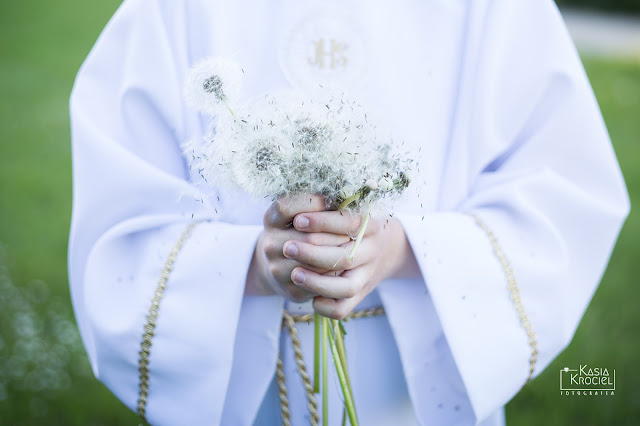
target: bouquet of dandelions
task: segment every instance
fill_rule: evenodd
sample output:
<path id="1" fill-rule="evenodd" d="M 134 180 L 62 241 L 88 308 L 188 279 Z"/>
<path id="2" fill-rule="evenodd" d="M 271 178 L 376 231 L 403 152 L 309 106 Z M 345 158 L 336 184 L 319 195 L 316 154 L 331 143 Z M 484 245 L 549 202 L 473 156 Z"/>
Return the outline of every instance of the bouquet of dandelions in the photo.
<path id="1" fill-rule="evenodd" d="M 311 98 L 296 92 L 267 95 L 262 99 L 237 108 L 235 101 L 239 95 L 244 72 L 234 62 L 220 58 L 212 58 L 197 64 L 191 71 L 186 83 L 185 92 L 187 103 L 195 109 L 215 117 L 215 128 L 209 143 L 189 145 L 188 154 L 192 160 L 192 167 L 197 169 L 205 182 L 238 187 L 255 196 L 274 198 L 301 193 L 322 194 L 331 208 L 356 214 L 364 214 L 359 231 L 347 256 L 352 260 L 362 239 L 374 207 L 379 208 L 383 203 L 389 206 L 391 201 L 400 195 L 410 182 L 408 173 L 412 160 L 400 154 L 391 139 L 381 140 L 374 123 L 370 122 L 364 108 L 341 93 L 322 93 Z M 344 396 L 345 408 L 352 425 L 358 425 L 347 367 L 342 322 L 315 315 L 314 390 L 319 393 L 320 347 L 322 351 L 323 382 L 327 382 L 327 342 L 331 350 Z M 323 422 L 327 421 L 327 386 L 323 386 Z"/>

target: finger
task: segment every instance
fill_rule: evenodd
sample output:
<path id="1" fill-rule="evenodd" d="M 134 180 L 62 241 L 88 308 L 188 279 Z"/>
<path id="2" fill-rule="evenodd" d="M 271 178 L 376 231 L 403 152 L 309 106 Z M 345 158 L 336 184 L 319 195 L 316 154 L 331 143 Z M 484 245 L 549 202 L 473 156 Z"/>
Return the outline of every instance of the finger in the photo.
<path id="1" fill-rule="evenodd" d="M 313 298 L 313 308 L 315 312 L 321 315 L 332 319 L 341 320 L 351 313 L 355 307 L 359 304 L 362 298 L 360 294 L 354 298 L 342 299 L 336 299 L 319 296 Z"/>
<path id="2" fill-rule="evenodd" d="M 308 300 L 317 295 L 293 283 L 291 279 L 291 271 L 297 267 L 300 267 L 300 264 L 294 261 L 287 259 L 283 259 L 282 261 L 274 262 L 269 265 L 269 272 L 272 278 L 270 285 L 274 291 L 290 300 L 300 303 Z M 322 271 L 317 272 L 322 273 Z"/>
<path id="3" fill-rule="evenodd" d="M 285 257 L 296 260 L 301 263 L 320 268 L 330 270 L 349 270 L 368 262 L 371 257 L 371 249 L 369 244 L 362 244 L 359 249 L 356 257 L 352 260 L 348 260 L 348 255 L 353 243 L 338 247 L 328 246 L 317 246 L 303 242 L 294 240 L 288 240 L 283 247 L 283 253 Z"/>
<path id="4" fill-rule="evenodd" d="M 284 292 L 283 296 L 289 300 L 296 303 L 303 303 L 317 296 L 316 294 L 307 291 L 297 286 L 293 283 L 289 283 L 282 286 L 283 292 Z"/>
<path id="5" fill-rule="evenodd" d="M 263 249 L 269 259 L 274 260 L 283 257 L 283 247 L 286 242 L 290 240 L 295 240 L 305 242 L 312 245 L 319 246 L 333 246 L 337 247 L 350 242 L 350 237 L 333 234 L 323 233 L 303 233 L 291 228 L 291 230 L 283 230 L 272 232 L 265 236 L 262 243 Z"/>
<path id="6" fill-rule="evenodd" d="M 338 299 L 352 298 L 361 292 L 366 282 L 366 272 L 363 267 L 357 268 L 342 276 L 338 275 L 335 271 L 336 276 L 330 273 L 326 274 L 319 274 L 301 267 L 296 267 L 292 272 L 290 277 L 294 284 L 307 291 L 322 296 L 329 298 Z"/>
<path id="7" fill-rule="evenodd" d="M 280 197 L 271 204 L 264 216 L 264 225 L 267 226 L 284 229 L 291 224 L 296 214 L 304 212 L 313 212 L 325 210 L 326 205 L 325 198 L 320 195 L 298 194 L 294 196 Z"/>
<path id="8" fill-rule="evenodd" d="M 319 268 L 309 265 L 303 264 L 291 259 L 283 258 L 270 262 L 269 271 L 274 278 L 279 282 L 284 284 L 291 282 L 291 274 L 293 270 L 298 267 L 302 267 L 318 274 L 322 274 L 332 272 L 325 269 Z"/>
<path id="9" fill-rule="evenodd" d="M 322 211 L 318 212 L 306 212 L 298 214 L 293 221 L 294 226 L 298 231 L 307 232 L 319 232 L 336 234 L 341 235 L 349 235 L 355 238 L 359 231 L 362 223 L 363 215 L 355 215 L 349 212 L 331 211 Z M 364 235 L 369 235 L 377 231 L 378 227 L 378 221 L 370 220 L 367 225 Z"/>
<path id="10" fill-rule="evenodd" d="M 310 244 L 316 246 L 331 246 L 338 247 L 346 244 L 350 242 L 351 238 L 347 235 L 342 235 L 326 233 L 322 232 L 312 233 L 304 233 L 294 230 L 293 230 L 296 234 L 294 237 L 290 238 Z"/>

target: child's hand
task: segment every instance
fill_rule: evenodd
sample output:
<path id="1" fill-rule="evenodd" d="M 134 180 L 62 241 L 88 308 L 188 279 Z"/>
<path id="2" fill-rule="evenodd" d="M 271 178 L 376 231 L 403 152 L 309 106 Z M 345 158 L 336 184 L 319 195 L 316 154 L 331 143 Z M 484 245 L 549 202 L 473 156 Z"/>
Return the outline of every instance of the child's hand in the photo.
<path id="1" fill-rule="evenodd" d="M 321 274 L 326 272 L 330 269 L 309 265 L 304 266 L 302 262 L 285 257 L 283 247 L 286 241 L 293 240 L 300 241 L 310 245 L 337 247 L 350 241 L 350 237 L 346 233 L 342 235 L 321 232 L 309 233 L 301 232 L 295 229 L 292 223 L 295 216 L 302 212 L 320 212 L 325 210 L 325 197 L 300 194 L 294 197 L 281 198 L 274 202 L 264 215 L 264 230 L 257 243 L 253 261 L 248 276 L 246 293 L 267 295 L 272 294 L 279 294 L 295 302 L 303 302 L 317 295 L 293 284 L 291 280 L 292 270 L 303 265 L 306 270 Z"/>
<path id="2" fill-rule="evenodd" d="M 332 244 L 322 244 L 319 240 L 329 235 L 341 236 L 356 235 L 363 217 L 332 211 L 317 211 L 298 214 L 294 220 L 295 229 L 307 235 L 307 239 L 297 237 L 291 238 L 284 243 L 284 255 L 292 261 L 298 263 L 292 270 L 290 278 L 296 286 L 314 297 L 313 305 L 316 312 L 329 318 L 342 319 L 355 308 L 358 303 L 382 281 L 387 278 L 414 277 L 420 276 L 419 268 L 400 222 L 395 219 L 371 219 L 352 262 L 347 257 L 353 243 L 348 236 L 349 241 L 340 245 Z M 314 235 L 314 244 L 307 240 Z M 318 273 L 318 269 L 322 271 L 334 271 Z"/>

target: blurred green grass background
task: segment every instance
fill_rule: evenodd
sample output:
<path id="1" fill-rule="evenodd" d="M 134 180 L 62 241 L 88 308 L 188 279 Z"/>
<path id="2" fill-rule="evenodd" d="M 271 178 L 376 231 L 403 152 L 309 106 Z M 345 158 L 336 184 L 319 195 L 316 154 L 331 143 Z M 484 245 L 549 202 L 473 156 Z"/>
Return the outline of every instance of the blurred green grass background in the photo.
<path id="1" fill-rule="evenodd" d="M 48 2 L 33 0 L 3 0 L 0 12 L 0 164 L 0 425 L 106 425 L 137 424 L 137 418 L 93 377 L 75 328 L 67 284 L 66 251 L 71 208 L 71 170 L 68 99 L 75 75 L 102 28 L 119 4 L 118 0 Z M 507 407 L 507 422 L 510 426 L 541 425 L 640 425 L 640 341 L 637 330 L 640 324 L 639 296 L 635 273 L 640 272 L 640 215 L 632 214 L 626 223 L 605 276 L 570 346 L 534 381 L 525 388 Z M 640 61 L 607 61 L 585 57 L 585 65 L 601 107 L 625 176 L 633 204 L 640 199 Z M 575 368 L 579 363 L 616 369 L 617 390 L 614 396 L 584 397 L 559 396 L 558 371 L 565 366 Z"/>

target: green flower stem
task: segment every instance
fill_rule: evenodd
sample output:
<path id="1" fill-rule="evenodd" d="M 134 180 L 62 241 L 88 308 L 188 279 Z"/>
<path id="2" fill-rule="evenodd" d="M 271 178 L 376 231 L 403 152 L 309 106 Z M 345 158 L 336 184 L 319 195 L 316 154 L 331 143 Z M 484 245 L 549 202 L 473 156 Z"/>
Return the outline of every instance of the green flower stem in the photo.
<path id="1" fill-rule="evenodd" d="M 353 261 L 356 251 L 363 237 L 370 218 L 370 211 L 371 207 L 368 208 L 362 223 L 360 229 L 354 244 L 348 256 L 348 261 Z"/>
<path id="2" fill-rule="evenodd" d="M 345 376 L 348 389 L 349 393 L 353 396 L 353 391 L 351 386 L 346 357 L 346 350 L 344 342 L 344 336 L 341 330 L 338 320 L 332 320 L 332 327 L 335 337 L 336 344 L 338 352 Z M 347 410 L 345 405 L 343 408 L 342 425 L 346 425 Z M 345 389 L 343 389 L 343 394 L 345 394 Z"/>
<path id="3" fill-rule="evenodd" d="M 335 336 L 336 344 L 338 351 L 345 375 L 346 381 L 349 388 L 349 391 L 353 394 L 349 377 L 347 364 L 345 344 L 344 343 L 344 336 L 341 331 L 340 327 L 337 320 L 331 320 L 332 324 L 332 328 Z"/>
<path id="4" fill-rule="evenodd" d="M 234 119 L 238 119 L 235 113 L 226 100 L 225 99 L 224 103 L 227 108 Z"/>
<path id="5" fill-rule="evenodd" d="M 342 389 L 344 393 L 345 404 L 349 418 L 350 424 L 353 426 L 357 426 L 358 424 L 353 397 L 347 384 L 345 374 L 342 365 L 333 333 L 329 332 L 328 335 L 333 357 L 335 362 L 336 370 Z"/>
<path id="6" fill-rule="evenodd" d="M 360 191 L 357 191 L 357 192 L 340 203 L 338 210 L 344 210 L 348 205 L 357 200 L 360 196 Z"/>
<path id="7" fill-rule="evenodd" d="M 314 359 L 314 393 L 320 393 L 320 341 L 322 332 L 321 331 L 321 319 L 320 314 L 314 313 L 315 342 Z"/>
<path id="8" fill-rule="evenodd" d="M 329 333 L 328 326 L 328 320 L 326 317 L 322 317 L 322 380 L 323 402 L 323 426 L 328 426 L 328 367 L 327 363 L 328 353 L 327 342 Z"/>

